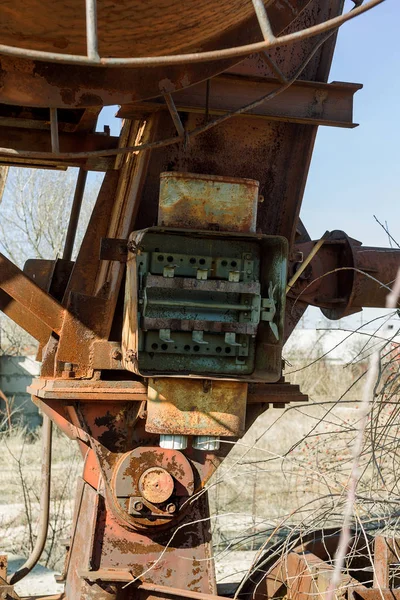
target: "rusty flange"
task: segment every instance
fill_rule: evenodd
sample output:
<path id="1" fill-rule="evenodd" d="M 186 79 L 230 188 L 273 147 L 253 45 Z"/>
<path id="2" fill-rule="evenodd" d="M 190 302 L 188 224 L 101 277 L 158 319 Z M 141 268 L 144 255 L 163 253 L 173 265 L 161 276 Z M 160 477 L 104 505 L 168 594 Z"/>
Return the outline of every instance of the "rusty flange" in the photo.
<path id="1" fill-rule="evenodd" d="M 192 467 L 187 458 L 179 451 L 162 449 L 158 447 L 140 447 L 123 455 L 116 465 L 112 481 L 112 490 L 117 508 L 122 509 L 123 518 L 131 525 L 141 528 L 150 526 L 165 525 L 173 516 L 177 516 L 186 500 L 194 493 L 194 475 Z"/>

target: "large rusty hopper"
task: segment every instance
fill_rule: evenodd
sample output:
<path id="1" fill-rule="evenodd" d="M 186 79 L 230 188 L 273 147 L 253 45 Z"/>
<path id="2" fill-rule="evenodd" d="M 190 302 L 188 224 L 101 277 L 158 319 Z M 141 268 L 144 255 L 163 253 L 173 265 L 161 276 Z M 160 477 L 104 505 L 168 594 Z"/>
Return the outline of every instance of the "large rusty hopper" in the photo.
<path id="1" fill-rule="evenodd" d="M 172 0 L 125 0 L 118 2 L 99 0 L 97 4 L 98 48 L 101 57 L 145 57 L 215 50 L 260 41 L 262 37 L 251 0 L 205 0 L 201 2 Z M 133 102 L 185 87 L 223 71 L 239 59 L 234 58 L 192 65 L 178 65 L 167 67 L 120 68 L 96 67 L 34 60 L 27 54 L 23 57 L 3 56 L 0 50 L 0 71 L 2 82 L 0 102 L 29 106 L 78 107 Z M 0 4 L 0 44 L 20 49 L 85 56 L 87 50 L 85 4 L 84 0 L 66 0 L 59 2 L 32 0 L 21 0 L 16 10 L 15 1 L 5 0 Z M 290 24 L 308 4 L 310 0 L 288 0 L 283 3 L 276 0 L 267 0 L 266 4 L 273 29 L 277 35 Z"/>

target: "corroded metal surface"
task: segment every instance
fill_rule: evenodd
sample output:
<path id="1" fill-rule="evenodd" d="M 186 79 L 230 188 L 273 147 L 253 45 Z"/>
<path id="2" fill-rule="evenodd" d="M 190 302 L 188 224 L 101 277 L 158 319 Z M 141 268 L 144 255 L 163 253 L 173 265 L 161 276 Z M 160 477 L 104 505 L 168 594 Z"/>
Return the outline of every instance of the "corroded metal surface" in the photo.
<path id="1" fill-rule="evenodd" d="M 134 56 L 153 55 L 193 50 L 211 50 L 260 40 L 260 30 L 251 3 L 240 0 L 219 2 L 208 0 L 200 6 L 192 0 L 177 10 L 174 2 L 168 0 L 145 4 L 132 0 L 123 4 L 99 1 L 99 49 L 107 56 Z M 117 70 L 111 68 L 64 65 L 62 69 L 56 64 L 11 57 L 0 57 L 0 70 L 2 74 L 1 102 L 32 106 L 82 107 L 132 102 L 174 91 L 210 77 L 236 63 L 238 58 L 195 65 L 182 65 L 148 69 L 144 77 L 142 69 L 124 68 Z M 0 16 L 0 35 L 2 42 L 17 46 L 68 53 L 86 51 L 84 2 L 80 0 L 66 0 L 56 5 L 47 1 L 48 8 L 31 0 L 25 0 L 19 11 L 9 10 L 7 4 L 2 4 Z M 308 5 L 310 0 L 290 0 L 283 5 L 279 2 L 268 2 L 270 17 L 276 33 L 281 32 Z"/>
<path id="2" fill-rule="evenodd" d="M 244 432 L 247 391 L 247 383 L 235 382 L 209 381 L 182 379 L 150 378 L 148 387 L 146 431 L 153 433 L 178 434 L 188 435 L 239 436 Z"/>
<path id="3" fill-rule="evenodd" d="M 353 95 L 362 88 L 361 84 L 335 82 L 328 84 L 317 82 L 297 81 L 278 96 L 263 103 L 247 113 L 272 120 L 333 126 L 351 128 L 358 126 L 353 121 Z M 248 104 L 274 90 L 280 85 L 279 80 L 275 79 L 247 74 L 224 73 L 212 79 L 212 87 L 209 92 L 208 109 L 209 115 L 221 114 L 238 109 Z M 204 99 L 207 95 L 207 81 L 174 93 L 174 99 L 177 109 L 183 112 L 204 113 Z M 140 108 L 151 112 L 160 110 L 165 106 L 162 98 L 143 103 L 122 106 L 116 114 L 122 118 L 134 118 Z"/>
<path id="4" fill-rule="evenodd" d="M 67 561 L 67 599 L 115 600 L 120 597 L 216 599 L 208 502 L 204 487 L 234 444 L 222 444 L 220 450 L 204 451 L 190 441 L 183 452 L 158 448 L 160 434 L 239 436 L 267 406 L 305 400 L 299 389 L 280 380 L 286 294 L 279 299 L 278 343 L 268 322 L 257 340 L 259 350 L 252 383 L 183 379 L 178 365 L 175 379 L 151 381 L 148 395 L 146 380 L 136 372 L 122 374 L 123 291 L 126 253 L 117 245 L 127 243 L 131 232 L 152 228 L 159 217 L 164 236 L 166 225 L 214 229 L 206 239 L 186 231 L 185 246 L 225 234 L 221 230 L 253 231 L 261 246 L 261 277 L 251 283 L 251 294 L 262 293 L 267 300 L 269 280 L 276 278 L 284 289 L 286 260 L 269 265 L 272 250 L 263 235 L 275 235 L 281 257 L 287 256 L 286 237 L 294 270 L 298 268 L 294 240 L 301 238 L 305 255 L 313 245 L 299 227 L 298 218 L 318 123 L 352 126 L 352 95 L 360 86 L 326 85 L 335 40 L 334 35 L 317 51 L 302 73 L 303 80 L 269 105 L 259 105 L 256 113 L 231 119 L 183 144 L 107 159 L 97 156 L 59 160 L 43 159 L 48 166 L 64 167 L 70 164 L 108 170 L 76 261 L 56 277 L 56 265 L 42 265 L 41 288 L 2 257 L 0 306 L 40 340 L 43 356 L 42 377 L 30 387 L 35 402 L 70 438 L 76 440 L 86 461 L 79 486 L 70 550 Z M 204 64 L 146 69 L 63 65 L 0 56 L 1 102 L 13 102 L 19 110 L 1 111 L 7 120 L 0 123 L 17 150 L 50 148 L 49 124 L 39 108 L 24 110 L 20 107 L 94 106 L 96 115 L 101 104 L 127 104 L 167 93 L 168 113 L 158 100 L 121 108 L 127 118 L 119 140 L 93 132 L 93 124 L 79 128 L 84 114 L 60 110 L 58 140 L 62 149 L 114 149 L 164 139 L 205 124 L 212 113 L 235 109 L 274 88 L 277 75 L 260 54 L 232 67 L 237 58 Z M 185 3 L 177 12 L 175 3 L 167 0 L 144 6 L 133 1 L 120 5 L 99 1 L 99 52 L 119 56 L 218 48 L 261 38 L 250 2 L 206 3 Z M 8 0 L 0 7 L 2 42 L 64 52 L 85 52 L 83 3 L 66 0 L 46 10 L 46 3 L 38 10 L 34 0 L 23 0 L 24 11 L 8 11 Z M 257 599 L 256 584 L 263 583 L 259 597 L 284 592 L 289 600 L 304 600 L 325 590 L 331 567 L 325 565 L 337 546 L 328 538 L 306 542 L 278 564 L 263 563 L 243 591 Z M 322 274 L 332 266 L 359 268 L 386 282 L 398 262 L 398 253 L 360 247 L 352 240 L 335 238 L 317 254 L 311 267 Z M 383 290 L 375 291 L 354 273 L 321 280 L 317 305 L 330 310 L 382 304 Z M 270 2 L 268 8 L 275 33 L 289 26 L 292 32 L 339 14 L 343 0 Z M 210 282 L 202 271 L 194 284 L 182 270 L 176 280 L 147 272 L 149 289 L 168 296 L 175 289 L 190 295 L 191 308 L 199 309 L 199 299 L 192 296 L 201 285 L 204 293 L 230 293 L 235 282 L 238 296 L 249 291 L 240 280 Z M 218 183 L 197 195 L 167 188 L 174 177 L 184 183 L 189 176 L 199 184 L 212 179 L 233 186 L 239 177 L 248 180 L 236 202 L 217 207 Z M 314 47 L 310 39 L 270 52 L 287 78 L 292 76 Z M 310 298 L 306 271 L 298 283 L 304 302 L 292 294 L 285 313 L 291 330 Z M 376 584 L 386 588 L 391 551 L 376 542 Z M 363 557 L 354 597 L 377 598 L 376 590 L 362 588 Z M 16 118 L 41 122 L 33 131 L 15 132 Z M 163 325 L 162 318 L 142 314 L 145 331 Z M 229 73 L 189 90 L 188 86 L 230 68 Z M 203 198 L 215 200 L 211 214 L 204 209 Z M 101 239 L 118 240 L 104 249 L 100 255 Z M 164 183 L 159 204 L 159 175 L 164 172 Z M 184 332 L 194 324 L 179 322 Z M 142 251 L 138 240 L 129 250 Z M 132 281 L 137 282 L 136 270 L 127 275 Z M 176 298 L 170 298 L 169 308 L 176 308 Z M 29 160 L 9 155 L 9 161 Z M 196 328 L 197 341 L 204 341 Z"/>
<path id="5" fill-rule="evenodd" d="M 391 283 L 395 279 L 400 263 L 400 250 L 395 248 L 382 248 L 363 246 L 360 242 L 349 237 L 342 231 L 332 231 L 329 236 L 289 293 L 290 298 L 312 305 L 319 306 L 327 317 L 331 319 L 338 319 L 348 314 L 360 311 L 364 307 L 385 307 L 387 293 Z M 311 241 L 297 244 L 294 250 L 294 254 L 301 253 L 304 258 L 311 252 L 316 242 Z M 294 260 L 289 268 L 293 274 L 301 263 Z"/>
<path id="6" fill-rule="evenodd" d="M 160 192 L 158 214 L 158 226 L 174 227 L 186 229 L 217 229 L 221 231 L 242 232 L 255 232 L 258 200 L 258 182 L 251 179 L 220 177 L 198 174 L 170 172 L 160 173 Z"/>

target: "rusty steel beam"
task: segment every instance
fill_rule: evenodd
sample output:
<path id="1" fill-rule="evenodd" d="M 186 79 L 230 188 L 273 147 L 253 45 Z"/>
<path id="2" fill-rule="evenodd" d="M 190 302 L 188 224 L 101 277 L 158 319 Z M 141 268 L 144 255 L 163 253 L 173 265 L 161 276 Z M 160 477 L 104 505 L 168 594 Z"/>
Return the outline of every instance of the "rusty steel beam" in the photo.
<path id="1" fill-rule="evenodd" d="M 38 129 L 28 129 L 17 127 L 0 126 L 0 146 L 3 147 L 11 148 L 17 151 L 32 150 L 43 152 L 51 152 L 51 137 L 49 131 Z M 101 133 L 96 133 L 82 132 L 74 133 L 59 131 L 60 152 L 75 152 L 105 150 L 117 148 L 119 138 Z"/>
<path id="2" fill-rule="evenodd" d="M 0 310 L 42 345 L 46 344 L 52 331 L 45 324 L 32 313 L 6 293 L 0 289 Z"/>
<path id="3" fill-rule="evenodd" d="M 33 316 L 55 333 L 60 334 L 64 317 L 64 309 L 60 304 L 38 286 L 15 265 L 10 260 L 0 253 L 0 288 L 7 294 L 17 302 Z"/>
<path id="4" fill-rule="evenodd" d="M 335 82 L 329 84 L 311 81 L 297 81 L 277 97 L 262 104 L 246 114 L 265 118 L 272 120 L 294 123 L 352 128 L 357 126 L 353 121 L 353 95 L 364 86 L 360 84 Z M 212 79 L 208 103 L 209 114 L 217 115 L 236 110 L 271 92 L 281 85 L 280 81 L 269 78 L 228 74 L 224 74 Z M 176 107 L 181 112 L 204 114 L 205 99 L 207 95 L 207 81 L 177 92 L 173 96 Z M 144 111 L 153 112 L 166 107 L 163 99 L 158 98 L 139 105 L 123 105 L 116 115 L 121 118 L 134 118 L 139 108 Z"/>

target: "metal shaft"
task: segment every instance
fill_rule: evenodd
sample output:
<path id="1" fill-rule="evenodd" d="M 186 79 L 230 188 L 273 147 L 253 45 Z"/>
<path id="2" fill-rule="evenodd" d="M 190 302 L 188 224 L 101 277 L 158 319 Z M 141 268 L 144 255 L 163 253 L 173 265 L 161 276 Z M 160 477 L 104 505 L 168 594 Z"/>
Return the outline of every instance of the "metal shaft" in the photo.
<path id="1" fill-rule="evenodd" d="M 87 171 L 81 168 L 80 167 L 77 179 L 68 227 L 64 245 L 63 255 L 63 259 L 71 260 L 77 229 L 86 183 L 87 177 Z"/>
<path id="2" fill-rule="evenodd" d="M 50 504 L 51 465 L 52 447 L 52 422 L 48 416 L 44 415 L 43 419 L 42 438 L 42 449 L 43 457 L 41 475 L 40 518 L 39 516 L 38 534 L 35 545 L 30 555 L 25 563 L 10 577 L 10 584 L 15 584 L 23 578 L 34 568 L 41 556 L 45 547 L 47 537 L 49 520 Z"/>

